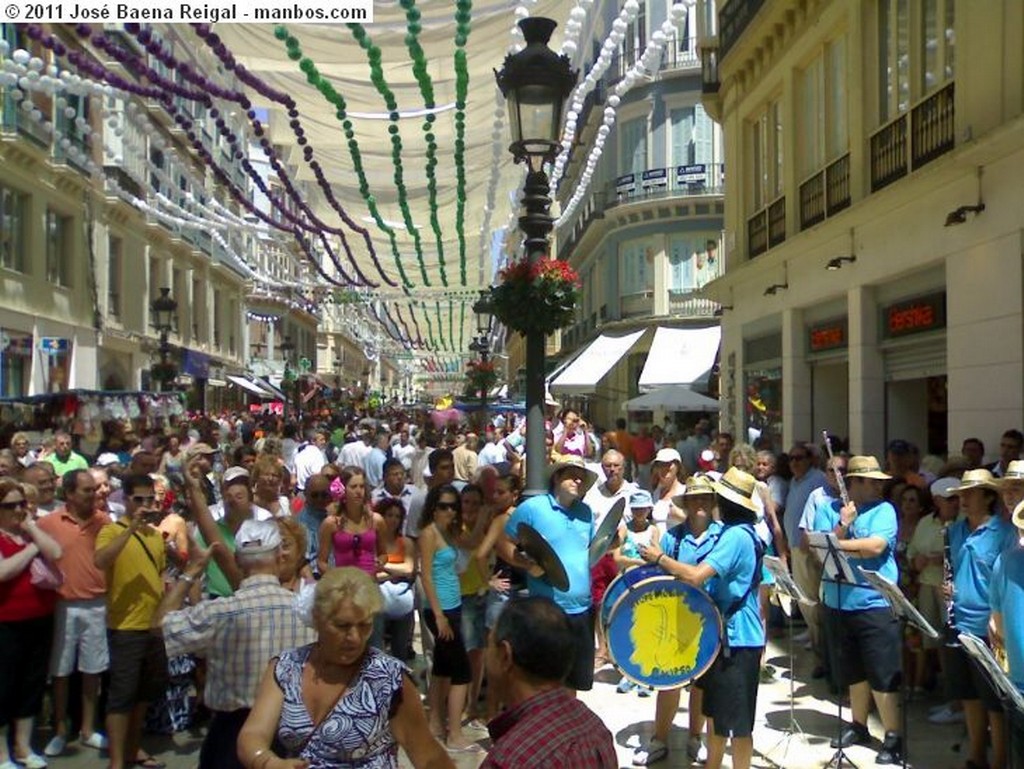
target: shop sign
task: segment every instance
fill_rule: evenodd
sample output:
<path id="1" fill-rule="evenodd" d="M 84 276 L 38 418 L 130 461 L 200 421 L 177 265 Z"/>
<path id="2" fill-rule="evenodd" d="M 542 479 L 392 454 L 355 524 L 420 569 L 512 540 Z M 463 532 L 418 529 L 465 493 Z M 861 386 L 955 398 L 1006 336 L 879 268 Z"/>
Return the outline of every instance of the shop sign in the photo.
<path id="1" fill-rule="evenodd" d="M 946 294 L 941 292 L 895 303 L 882 309 L 882 335 L 885 340 L 946 328 L 945 308 Z"/>
<path id="2" fill-rule="evenodd" d="M 634 192 L 636 188 L 635 179 L 635 174 L 630 173 L 616 178 L 615 183 L 615 190 L 617 194 L 624 194 Z"/>
<path id="3" fill-rule="evenodd" d="M 663 168 L 651 169 L 645 170 L 642 174 L 642 181 L 641 183 L 642 189 L 647 190 L 667 187 L 668 181 L 667 169 Z"/>
<path id="4" fill-rule="evenodd" d="M 848 346 L 847 329 L 847 320 L 843 318 L 821 323 L 808 329 L 808 348 L 810 353 L 817 353 L 840 349 L 844 349 Z"/>
<path id="5" fill-rule="evenodd" d="M 707 182 L 707 166 L 704 164 L 697 164 L 693 165 L 681 165 L 676 167 L 676 182 L 678 186 L 691 185 L 705 185 Z"/>
<path id="6" fill-rule="evenodd" d="M 41 337 L 39 343 L 39 347 L 42 351 L 52 355 L 62 353 L 66 353 L 68 349 L 68 338 L 46 337 Z"/>

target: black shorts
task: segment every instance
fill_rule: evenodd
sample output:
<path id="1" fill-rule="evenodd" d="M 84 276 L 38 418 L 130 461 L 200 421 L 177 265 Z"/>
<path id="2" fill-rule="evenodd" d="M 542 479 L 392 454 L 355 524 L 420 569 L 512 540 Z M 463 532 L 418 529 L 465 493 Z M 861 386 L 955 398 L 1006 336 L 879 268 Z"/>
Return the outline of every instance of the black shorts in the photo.
<path id="1" fill-rule="evenodd" d="M 897 692 L 900 686 L 902 667 L 900 627 L 899 622 L 888 608 L 869 609 L 858 611 L 841 611 L 826 606 L 825 630 L 828 643 L 829 666 L 839 687 L 844 688 L 866 681 L 874 692 Z"/>
<path id="2" fill-rule="evenodd" d="M 756 713 L 756 702 L 760 676 L 760 663 L 764 647 L 738 647 L 730 650 L 729 656 L 721 651 L 706 673 L 701 677 L 699 686 L 703 691 L 702 713 L 714 721 L 714 734 L 720 737 L 751 737 Z"/>
<path id="3" fill-rule="evenodd" d="M 942 662 L 945 682 L 946 696 L 952 700 L 980 700 L 988 712 L 1002 712 L 1003 709 L 999 697 L 989 681 L 987 676 L 971 659 L 965 649 L 961 646 L 942 648 Z"/>
<path id="4" fill-rule="evenodd" d="M 428 608 L 424 610 L 424 619 L 434 640 L 432 675 L 451 679 L 451 685 L 463 685 L 471 682 L 472 674 L 469 660 L 461 632 L 461 613 L 459 609 L 443 611 L 454 636 L 449 639 L 441 639 L 438 634 L 437 622 L 433 611 Z"/>
<path id="5" fill-rule="evenodd" d="M 110 666 L 107 711 L 115 713 L 128 713 L 138 704 L 152 702 L 162 697 L 168 683 L 168 664 L 163 639 L 149 631 L 108 629 L 108 641 L 110 657 Z"/>
<path id="6" fill-rule="evenodd" d="M 574 659 L 565 683 L 567 687 L 579 691 L 590 691 L 593 687 L 595 652 L 594 631 L 591 616 L 593 609 L 589 609 L 583 613 L 567 615 L 568 622 L 574 638 Z"/>

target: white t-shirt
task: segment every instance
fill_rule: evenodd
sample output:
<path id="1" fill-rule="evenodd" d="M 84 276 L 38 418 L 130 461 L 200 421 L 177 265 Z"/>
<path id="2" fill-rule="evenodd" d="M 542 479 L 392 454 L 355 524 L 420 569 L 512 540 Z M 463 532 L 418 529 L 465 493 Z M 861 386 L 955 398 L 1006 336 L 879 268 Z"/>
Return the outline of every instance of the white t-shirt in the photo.
<path id="1" fill-rule="evenodd" d="M 305 444 L 301 450 L 297 451 L 294 459 L 295 471 L 295 484 L 299 489 L 304 491 L 307 482 L 310 477 L 319 473 L 327 463 L 326 457 L 321 449 L 314 444 Z"/>
<path id="2" fill-rule="evenodd" d="M 617 492 L 611 492 L 606 486 L 604 482 L 595 484 L 584 497 L 583 501 L 590 507 L 594 517 L 595 530 L 601 524 L 616 501 L 623 498 L 626 502 L 624 516 L 628 514 L 628 505 L 629 497 L 639 488 L 636 484 L 624 480 Z"/>

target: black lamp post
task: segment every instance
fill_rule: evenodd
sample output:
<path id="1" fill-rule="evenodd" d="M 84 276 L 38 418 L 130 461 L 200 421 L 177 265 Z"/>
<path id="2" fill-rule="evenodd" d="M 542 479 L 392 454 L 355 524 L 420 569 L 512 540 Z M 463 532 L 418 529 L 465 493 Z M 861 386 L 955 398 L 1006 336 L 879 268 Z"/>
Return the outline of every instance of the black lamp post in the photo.
<path id="1" fill-rule="evenodd" d="M 286 399 L 283 405 L 283 415 L 286 419 L 291 393 L 292 383 L 295 377 L 294 371 L 291 368 L 291 358 L 296 348 L 290 336 L 285 336 L 283 341 L 279 346 L 284 363 L 284 369 L 282 379 L 282 392 L 286 395 Z"/>
<path id="2" fill-rule="evenodd" d="M 524 213 L 519 217 L 519 225 L 524 234 L 524 247 L 528 261 L 535 262 L 548 254 L 548 234 L 553 230 L 553 219 L 550 215 L 550 185 L 543 165 L 553 163 L 558 153 L 564 105 L 577 80 L 578 72 L 573 70 L 568 57 L 556 54 L 547 44 L 557 24 L 554 20 L 538 17 L 529 17 L 518 22 L 527 44 L 522 51 L 506 57 L 502 70 L 495 72 L 497 83 L 508 104 L 512 141 L 510 150 L 516 163 L 526 162 L 528 169 L 523 198 Z M 526 495 L 544 493 L 547 461 L 544 430 L 545 334 L 537 332 L 526 333 L 526 395 L 527 417 L 526 454 Z"/>
<path id="3" fill-rule="evenodd" d="M 160 360 L 151 366 L 151 377 L 158 383 L 158 391 L 163 391 L 167 386 L 177 375 L 177 366 L 171 359 L 171 350 L 168 337 L 178 305 L 176 301 L 170 296 L 170 288 L 160 287 L 160 296 L 153 300 L 150 307 L 152 315 L 153 326 L 159 333 L 160 342 L 158 347 Z"/>
<path id="4" fill-rule="evenodd" d="M 473 304 L 472 309 L 476 315 L 478 335 L 469 346 L 470 351 L 478 353 L 480 364 L 485 367 L 489 363 L 490 343 L 490 337 L 493 319 L 493 307 L 488 290 L 481 290 L 479 299 Z M 487 409 L 488 391 L 486 386 L 480 388 L 479 395 L 481 403 L 482 421 L 485 427 L 487 420 Z"/>

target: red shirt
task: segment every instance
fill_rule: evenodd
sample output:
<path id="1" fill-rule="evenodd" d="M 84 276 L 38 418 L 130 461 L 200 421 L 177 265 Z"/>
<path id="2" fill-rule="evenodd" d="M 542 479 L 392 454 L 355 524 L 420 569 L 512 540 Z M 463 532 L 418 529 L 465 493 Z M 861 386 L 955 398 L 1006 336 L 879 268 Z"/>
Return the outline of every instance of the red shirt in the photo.
<path id="1" fill-rule="evenodd" d="M 656 446 L 652 437 L 637 436 L 633 440 L 632 444 L 633 450 L 633 460 L 639 464 L 646 464 L 654 460 L 656 453 Z"/>
<path id="2" fill-rule="evenodd" d="M 558 687 L 534 696 L 503 713 L 491 721 L 488 726 L 494 745 L 479 769 L 618 769 L 619 765 L 614 746 L 612 735 L 599 718 L 567 689 Z"/>
<path id="3" fill-rule="evenodd" d="M 599 607 L 610 583 L 619 573 L 613 557 L 609 551 L 591 568 L 591 589 L 592 601 L 595 607 Z"/>
<path id="4" fill-rule="evenodd" d="M 29 564 L 20 573 L 11 579 L 0 582 L 0 622 L 15 622 L 43 617 L 53 613 L 57 596 L 57 591 L 36 588 L 31 582 L 31 570 Z M 13 556 L 28 546 L 19 542 L 0 532 L 0 557 L 5 559 Z"/>

